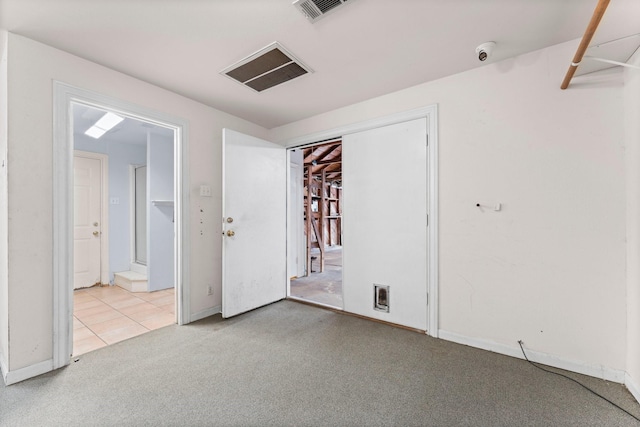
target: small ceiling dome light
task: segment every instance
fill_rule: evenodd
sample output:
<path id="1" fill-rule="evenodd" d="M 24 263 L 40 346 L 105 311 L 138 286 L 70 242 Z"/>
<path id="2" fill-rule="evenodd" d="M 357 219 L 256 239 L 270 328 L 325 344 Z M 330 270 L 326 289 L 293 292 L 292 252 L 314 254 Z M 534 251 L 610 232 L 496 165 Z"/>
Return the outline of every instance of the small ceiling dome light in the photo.
<path id="1" fill-rule="evenodd" d="M 489 58 L 496 44 L 495 42 L 491 41 L 483 43 L 477 47 L 475 51 L 478 56 L 479 61 L 484 61 Z"/>

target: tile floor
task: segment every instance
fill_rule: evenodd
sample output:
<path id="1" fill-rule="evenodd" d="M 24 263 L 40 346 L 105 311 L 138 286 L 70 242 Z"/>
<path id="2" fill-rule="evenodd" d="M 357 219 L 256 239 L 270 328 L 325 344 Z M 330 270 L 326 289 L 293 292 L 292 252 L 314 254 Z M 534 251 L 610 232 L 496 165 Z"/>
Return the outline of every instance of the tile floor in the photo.
<path id="1" fill-rule="evenodd" d="M 74 290 L 74 310 L 73 355 L 77 356 L 117 342 L 125 340 L 168 325 L 176 323 L 175 314 L 175 296 L 174 289 L 170 289 L 148 293 L 132 293 L 117 286 L 96 286 L 89 288 Z"/>

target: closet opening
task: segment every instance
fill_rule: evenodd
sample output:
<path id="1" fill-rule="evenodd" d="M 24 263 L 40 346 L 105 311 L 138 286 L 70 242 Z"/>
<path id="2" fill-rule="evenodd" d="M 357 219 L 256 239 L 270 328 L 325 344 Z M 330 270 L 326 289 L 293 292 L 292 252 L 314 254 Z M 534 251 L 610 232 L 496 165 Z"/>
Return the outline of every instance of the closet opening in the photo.
<path id="1" fill-rule="evenodd" d="M 343 310 L 342 248 L 342 138 L 289 150 L 290 167 L 289 258 L 290 298 Z"/>

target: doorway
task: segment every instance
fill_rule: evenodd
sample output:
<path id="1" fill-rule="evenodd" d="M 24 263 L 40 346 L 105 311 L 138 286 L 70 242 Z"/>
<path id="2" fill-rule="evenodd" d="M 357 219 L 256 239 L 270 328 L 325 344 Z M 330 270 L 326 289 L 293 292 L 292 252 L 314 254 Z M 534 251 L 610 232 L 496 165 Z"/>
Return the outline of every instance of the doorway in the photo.
<path id="1" fill-rule="evenodd" d="M 74 159 L 74 305 L 73 352 L 74 356 L 142 334 L 154 329 L 176 323 L 175 308 L 174 245 L 174 151 L 175 131 L 140 119 L 117 114 L 102 108 L 72 102 Z M 91 272 L 100 270 L 101 261 L 99 250 L 101 241 L 105 241 L 108 254 L 101 262 L 107 273 L 103 278 Z M 126 178 L 131 170 L 131 182 Z M 163 202 L 156 206 L 158 199 Z"/>
<path id="2" fill-rule="evenodd" d="M 134 227 L 133 238 L 133 246 L 132 251 L 134 255 L 133 259 L 134 263 L 143 266 L 147 266 L 147 174 L 147 165 L 141 166 L 134 166 L 133 181 L 133 207 L 134 211 L 133 216 L 133 223 Z"/>
<path id="3" fill-rule="evenodd" d="M 73 288 L 73 260 L 74 256 L 73 239 L 73 125 L 72 103 L 86 105 L 109 111 L 124 117 L 137 119 L 172 130 L 174 137 L 174 206 L 173 213 L 174 249 L 175 318 L 180 326 L 191 322 L 190 306 L 188 249 L 190 245 L 189 232 L 188 127 L 188 123 L 181 118 L 60 82 L 54 80 L 53 87 L 54 112 L 53 117 L 53 259 L 53 302 L 52 306 L 53 322 L 53 354 L 51 368 L 57 369 L 70 363 L 73 349 Z"/>
<path id="4" fill-rule="evenodd" d="M 296 235 L 296 230 L 283 225 L 283 219 L 299 221 L 300 215 L 290 215 L 296 194 L 282 179 L 301 174 L 300 167 L 294 167 L 287 158 L 294 148 L 318 141 L 336 141 L 336 135 L 342 135 L 344 200 L 340 213 L 345 213 L 342 229 L 344 244 L 344 270 L 343 310 L 353 314 L 407 327 L 437 336 L 437 111 L 436 105 L 342 127 L 295 139 L 280 145 L 227 129 L 223 129 L 223 262 L 222 307 L 223 317 L 230 317 L 282 299 L 282 283 L 286 286 L 286 295 L 290 296 L 291 288 L 289 279 L 298 268 L 287 264 L 300 257 L 296 243 L 286 239 Z M 281 209 L 284 196 L 288 211 Z"/>
<path id="5" fill-rule="evenodd" d="M 343 309 L 342 282 L 342 141 L 340 137 L 331 141 L 300 147 L 290 150 L 289 155 L 291 171 L 290 176 L 290 232 L 289 241 L 291 246 L 289 263 L 290 293 L 291 298 L 339 309 Z"/>

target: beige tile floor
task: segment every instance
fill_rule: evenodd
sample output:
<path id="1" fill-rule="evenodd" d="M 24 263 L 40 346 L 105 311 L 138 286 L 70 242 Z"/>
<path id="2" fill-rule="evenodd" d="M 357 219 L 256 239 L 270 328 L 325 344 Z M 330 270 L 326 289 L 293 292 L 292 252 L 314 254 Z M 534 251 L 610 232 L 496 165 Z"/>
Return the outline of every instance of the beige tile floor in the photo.
<path id="1" fill-rule="evenodd" d="M 77 356 L 117 342 L 122 341 L 171 324 L 175 324 L 175 297 L 174 288 L 170 289 L 148 293 L 132 293 L 117 286 L 96 286 L 89 288 L 74 290 L 74 310 L 73 355 Z"/>

